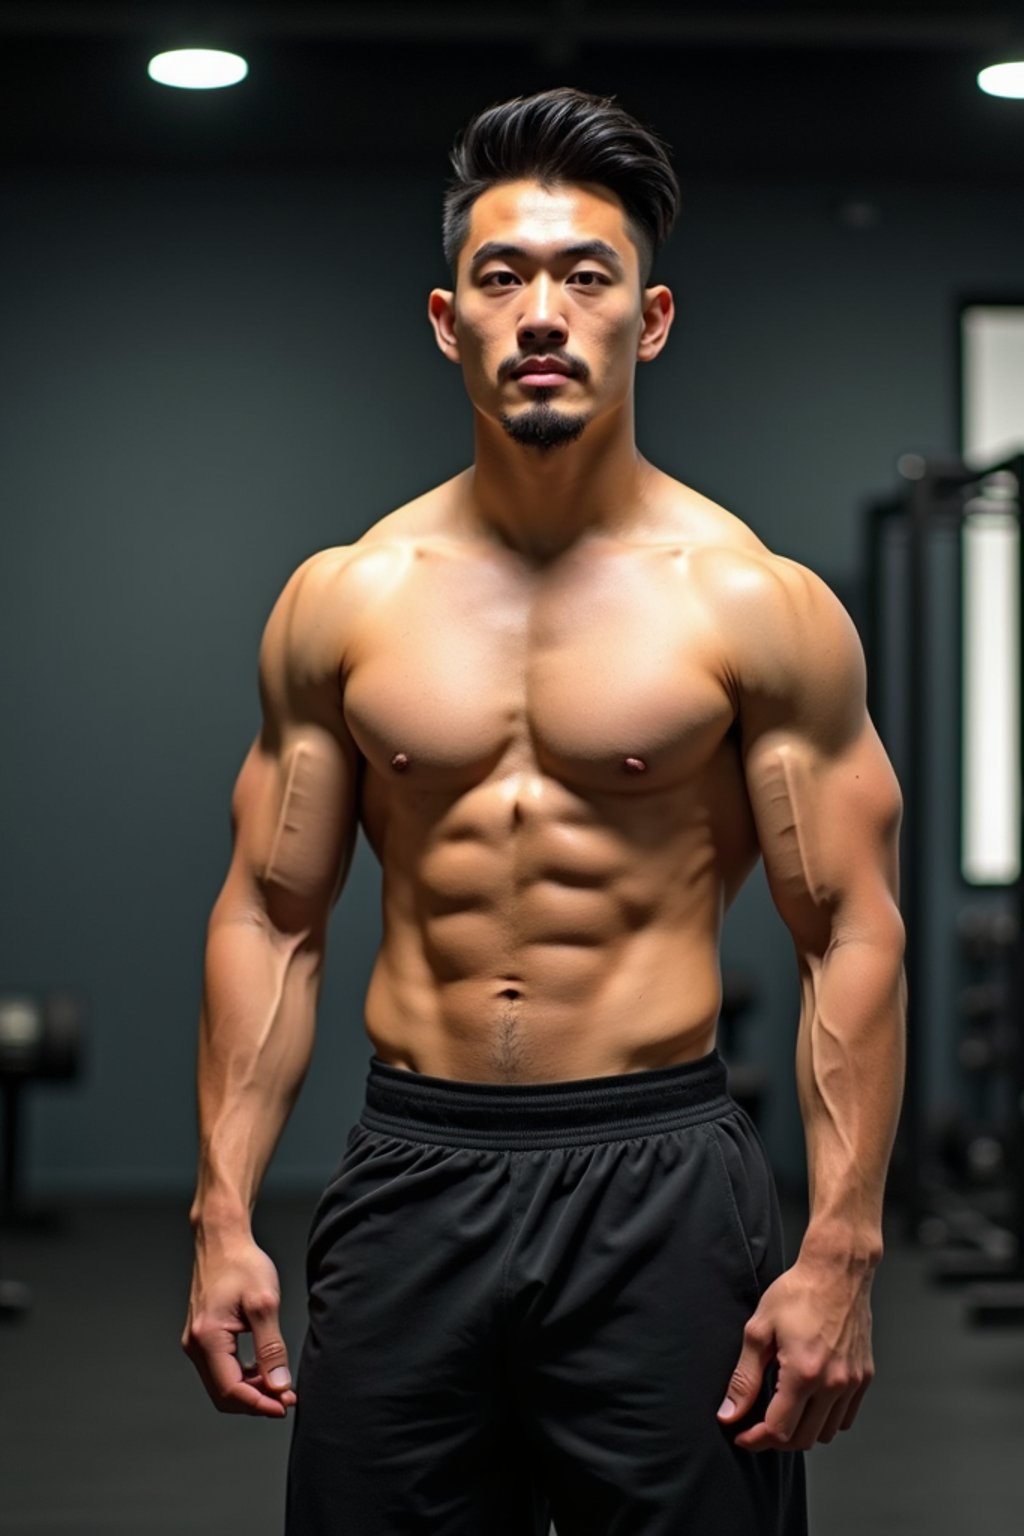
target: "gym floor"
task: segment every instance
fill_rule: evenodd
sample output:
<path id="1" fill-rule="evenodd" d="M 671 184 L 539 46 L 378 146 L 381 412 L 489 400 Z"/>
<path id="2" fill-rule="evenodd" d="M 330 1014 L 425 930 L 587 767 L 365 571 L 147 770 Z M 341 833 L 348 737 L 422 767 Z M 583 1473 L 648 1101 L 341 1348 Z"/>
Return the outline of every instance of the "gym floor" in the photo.
<path id="1" fill-rule="evenodd" d="M 280 1536 L 290 1423 L 216 1414 L 179 1343 L 187 1303 L 192 1248 L 185 1201 L 89 1201 L 63 1205 L 55 1228 L 0 1230 L 0 1277 L 22 1279 L 33 1293 L 30 1312 L 2 1327 L 0 1403 L 0 1527 L 12 1536 Z M 929 1285 L 924 1256 L 902 1243 L 897 1221 L 887 1223 L 887 1254 L 874 1287 L 876 1377 L 854 1429 L 807 1455 L 812 1536 L 1001 1536 L 1024 1527 L 1024 1327 L 979 1331 L 966 1326 L 961 1292 Z M 257 1209 L 256 1236 L 277 1263 L 284 1295 L 282 1322 L 294 1370 L 304 1327 L 303 1264 L 305 1233 L 315 1198 L 265 1198 Z M 803 1210 L 786 1202 L 785 1215 L 791 1256 L 802 1232 Z"/>

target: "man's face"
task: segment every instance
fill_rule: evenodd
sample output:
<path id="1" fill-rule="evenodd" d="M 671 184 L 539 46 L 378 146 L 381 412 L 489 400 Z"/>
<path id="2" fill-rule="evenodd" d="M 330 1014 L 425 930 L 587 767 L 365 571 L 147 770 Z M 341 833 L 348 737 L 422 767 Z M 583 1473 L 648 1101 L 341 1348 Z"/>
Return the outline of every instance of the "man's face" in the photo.
<path id="1" fill-rule="evenodd" d="M 610 190 L 589 184 L 565 184 L 547 188 L 532 180 L 502 183 L 485 191 L 472 205 L 468 237 L 459 253 L 456 292 L 433 291 L 430 312 L 442 351 L 462 366 L 466 390 L 476 410 L 500 423 L 510 437 L 528 446 L 550 448 L 576 439 L 590 421 L 631 398 L 636 358 L 659 351 L 661 341 L 645 354 L 641 341 L 646 331 L 644 309 L 655 290 L 640 290 L 639 253 L 628 233 L 623 205 Z"/>

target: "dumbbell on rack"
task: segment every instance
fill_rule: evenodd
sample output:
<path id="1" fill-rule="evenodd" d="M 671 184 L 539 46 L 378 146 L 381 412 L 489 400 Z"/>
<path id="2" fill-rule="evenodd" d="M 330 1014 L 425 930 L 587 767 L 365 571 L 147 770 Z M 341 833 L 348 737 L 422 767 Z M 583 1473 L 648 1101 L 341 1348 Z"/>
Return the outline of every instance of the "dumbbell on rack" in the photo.
<path id="1" fill-rule="evenodd" d="M 966 1027 L 957 1049 L 958 1060 L 972 1086 L 975 1113 L 949 1112 L 936 1123 L 932 1143 L 937 1160 L 928 1183 L 928 1215 L 920 1222 L 919 1239 L 933 1250 L 930 1278 L 940 1283 L 985 1281 L 1012 1273 L 1017 1262 L 1013 1168 L 1016 1130 L 998 1099 L 1014 1066 L 1018 1043 L 1013 1018 L 1013 989 L 1005 969 L 1013 957 L 1018 933 L 1017 915 L 1008 907 L 979 904 L 963 908 L 956 921 L 962 955 L 984 977 L 961 988 L 958 1011 Z"/>
<path id="2" fill-rule="evenodd" d="M 984 965 L 1003 960 L 1015 945 L 1018 928 L 1016 914 L 1008 907 L 992 907 L 980 904 L 962 907 L 957 916 L 956 925 L 961 951 L 966 959 Z"/>
<path id="3" fill-rule="evenodd" d="M 0 1224 L 11 1226 L 52 1226 L 53 1214 L 28 1208 L 21 1194 L 23 1097 L 29 1085 L 36 1082 L 72 1082 L 80 1076 L 82 1065 L 83 1021 L 80 1000 L 65 992 L 52 992 L 40 998 L 26 994 L 0 994 L 0 1087 L 4 1106 L 3 1179 L 0 1188 Z"/>
<path id="4" fill-rule="evenodd" d="M 32 1081 L 71 1081 L 79 1077 L 81 1062 L 82 1016 L 79 1000 L 66 993 L 50 993 L 40 1000 L 25 994 L 0 996 L 0 1080 L 4 1109 L 2 1192 L 0 1196 L 0 1222 L 8 1226 L 40 1226 L 53 1224 L 52 1214 L 40 1211 L 29 1212 L 20 1196 L 20 1162 L 21 1102 L 25 1088 Z M 21 1281 L 0 1277 L 0 1320 L 12 1320 L 24 1316 L 31 1306 L 31 1292 Z"/>
<path id="5" fill-rule="evenodd" d="M 957 1054 L 961 1067 L 972 1076 L 1004 1068 L 1011 1063 L 1017 1048 L 1017 1034 L 1008 1017 L 1009 990 L 1003 982 L 976 982 L 960 990 L 959 1011 L 967 1026 L 959 1044 Z"/>

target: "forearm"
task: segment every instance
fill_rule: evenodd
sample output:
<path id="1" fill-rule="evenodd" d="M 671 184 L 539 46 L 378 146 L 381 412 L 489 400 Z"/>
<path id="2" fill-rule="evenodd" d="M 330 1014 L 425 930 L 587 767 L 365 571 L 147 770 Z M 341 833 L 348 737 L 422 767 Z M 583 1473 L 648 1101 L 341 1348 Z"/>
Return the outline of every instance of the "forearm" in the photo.
<path id="1" fill-rule="evenodd" d="M 260 1184 L 302 1084 L 312 1051 L 323 956 L 322 944 L 310 944 L 310 932 L 286 935 L 248 915 L 219 914 L 213 910 L 206 945 L 197 1068 L 199 1147 L 197 1186 L 189 1217 L 196 1229 L 249 1229 Z"/>
<path id="2" fill-rule="evenodd" d="M 801 962 L 802 1002 L 796 1058 L 798 1094 L 806 1137 L 809 1191 L 809 1220 L 799 1256 L 822 1257 L 856 1268 L 873 1268 L 881 1258 L 884 1188 L 902 1101 L 905 1072 L 905 1030 L 906 1000 L 902 933 L 833 941 L 822 959 Z"/>

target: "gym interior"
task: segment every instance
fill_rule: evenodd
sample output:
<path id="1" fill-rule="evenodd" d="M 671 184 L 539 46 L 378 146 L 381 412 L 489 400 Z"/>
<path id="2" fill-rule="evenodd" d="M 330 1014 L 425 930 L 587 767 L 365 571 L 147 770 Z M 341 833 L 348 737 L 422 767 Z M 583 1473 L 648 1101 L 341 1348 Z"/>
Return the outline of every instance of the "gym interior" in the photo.
<path id="1" fill-rule="evenodd" d="M 855 620 L 867 656 L 869 709 L 903 788 L 901 907 L 907 930 L 907 1084 L 886 1195 L 885 1256 L 873 1288 L 875 1378 L 853 1430 L 806 1456 L 812 1530 L 819 1536 L 1003 1536 L 1024 1521 L 1024 1001 L 1021 827 L 1021 500 L 1024 481 L 1024 90 L 984 71 L 1024 60 L 1020 8 L 1006 0 L 852 5 L 565 1 L 496 12 L 456 0 L 429 8 L 316 1 L 223 5 L 0 3 L 3 528 L 4 876 L 0 958 L 0 1084 L 4 1114 L 0 1214 L 0 1527 L 11 1536 L 273 1536 L 281 1530 L 288 1427 L 214 1412 L 179 1344 L 189 1294 L 196 1149 L 195 1050 L 206 920 L 230 856 L 230 786 L 258 721 L 255 652 L 282 578 L 314 550 L 352 540 L 379 517 L 470 462 L 471 424 L 458 371 L 442 364 L 426 321 L 426 292 L 445 281 L 439 215 L 452 135 L 483 104 L 565 83 L 613 96 L 670 143 L 684 199 L 676 231 L 655 266 L 678 306 L 671 344 L 637 379 L 637 444 L 656 464 L 737 514 L 772 548 L 822 575 Z M 295 1362 L 305 1326 L 303 1250 L 311 1210 L 358 1110 L 370 1052 L 359 1015 L 379 937 L 380 869 L 361 836 L 332 930 L 312 1068 L 263 1184 L 254 1229 L 281 1274 L 283 1331 Z M 725 918 L 719 1048 L 773 1161 L 792 1254 L 808 1211 L 805 1151 L 792 1065 L 799 998 L 794 950 L 759 867 Z M 188 47 L 236 51 L 246 78 L 219 89 L 174 88 L 147 69 L 159 52 Z"/>

